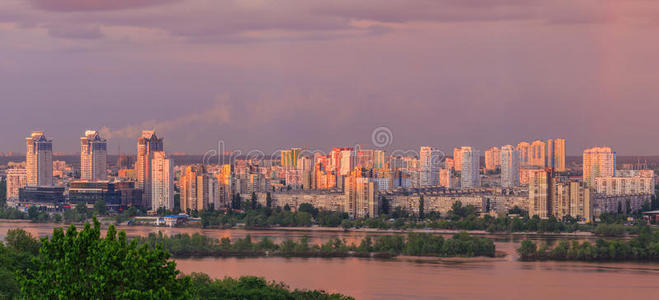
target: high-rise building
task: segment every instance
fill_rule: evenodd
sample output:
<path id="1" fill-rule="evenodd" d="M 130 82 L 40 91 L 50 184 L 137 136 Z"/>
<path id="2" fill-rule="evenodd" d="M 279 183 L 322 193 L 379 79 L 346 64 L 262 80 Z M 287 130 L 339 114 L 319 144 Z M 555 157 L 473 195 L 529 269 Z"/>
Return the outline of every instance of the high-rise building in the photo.
<path id="1" fill-rule="evenodd" d="M 591 202 L 592 193 L 591 189 L 584 184 L 586 183 L 571 180 L 569 182 L 570 200 L 569 211 L 569 215 L 573 217 L 582 220 L 591 220 L 592 216 L 592 200 Z M 558 218 L 562 220 L 562 216 Z"/>
<path id="2" fill-rule="evenodd" d="M 554 169 L 555 171 L 562 172 L 566 170 L 565 163 L 565 139 L 549 139 L 547 143 L 547 167 Z"/>
<path id="3" fill-rule="evenodd" d="M 501 150 L 497 147 L 492 147 L 486 151 L 485 154 L 485 168 L 488 170 L 495 170 L 501 166 Z"/>
<path id="4" fill-rule="evenodd" d="M 33 131 L 30 137 L 26 138 L 27 151 L 26 154 L 26 163 L 27 185 L 32 186 L 53 186 L 53 179 L 52 140 L 47 139 L 43 131 Z"/>
<path id="5" fill-rule="evenodd" d="M 291 150 L 281 150 L 280 153 L 280 163 L 283 168 L 288 168 L 292 167 L 292 160 L 291 158 L 292 154 Z"/>
<path id="6" fill-rule="evenodd" d="M 384 151 L 380 150 L 374 150 L 373 153 L 373 168 L 378 169 L 384 169 L 385 167 L 385 155 Z"/>
<path id="7" fill-rule="evenodd" d="M 532 216 L 536 215 L 544 219 L 553 216 L 560 220 L 567 216 L 570 216 L 579 220 L 584 221 L 591 219 L 592 205 L 592 190 L 583 182 L 574 180 L 570 180 L 566 177 L 555 177 L 552 168 L 544 169 L 531 169 L 529 172 L 529 215 Z"/>
<path id="8" fill-rule="evenodd" d="M 594 180 L 594 189 L 598 194 L 609 195 L 632 195 L 645 194 L 654 195 L 655 191 L 655 178 L 653 170 L 624 170 L 620 171 L 617 171 L 615 177 L 596 177 Z"/>
<path id="9" fill-rule="evenodd" d="M 379 207 L 378 190 L 378 184 L 377 182 L 366 177 L 360 177 L 356 174 L 346 177 L 345 188 L 345 193 L 344 212 L 348 213 L 350 216 L 358 218 L 369 217 L 373 218 L 378 216 Z"/>
<path id="10" fill-rule="evenodd" d="M 546 143 L 539 140 L 537 140 L 531 143 L 530 154 L 530 165 L 541 168 L 546 168 Z"/>
<path id="11" fill-rule="evenodd" d="M 230 203 L 231 198 L 233 194 L 232 187 L 232 175 L 231 164 L 224 164 L 220 169 L 219 173 L 215 174 L 218 182 L 218 195 L 217 199 L 218 203 L 216 203 L 215 208 L 220 208 L 227 207 Z"/>
<path id="12" fill-rule="evenodd" d="M 542 169 L 537 169 L 529 171 L 529 216 L 537 215 L 539 218 L 545 219 L 552 215 L 552 202 L 551 198 L 552 192 L 552 186 L 551 186 L 553 174 L 550 170 Z"/>
<path id="13" fill-rule="evenodd" d="M 520 169 L 519 156 L 519 152 L 511 145 L 506 145 L 501 148 L 500 154 L 501 170 L 501 186 L 507 188 L 511 188 L 519 185 Z"/>
<path id="14" fill-rule="evenodd" d="M 340 152 L 340 162 L 338 171 L 338 175 L 342 175 L 345 176 L 347 175 L 354 169 L 355 165 L 355 160 L 356 156 L 355 152 L 351 149 L 345 149 L 341 151 Z"/>
<path id="15" fill-rule="evenodd" d="M 522 167 L 526 167 L 530 165 L 531 159 L 531 145 L 527 142 L 521 142 L 516 146 L 516 150 L 518 151 L 520 158 L 520 166 Z"/>
<path id="16" fill-rule="evenodd" d="M 6 200 L 19 200 L 19 189 L 25 187 L 27 184 L 27 176 L 26 169 L 20 168 L 13 168 L 7 169 L 6 180 Z"/>
<path id="17" fill-rule="evenodd" d="M 179 180 L 180 192 L 180 202 L 181 210 L 185 212 L 189 210 L 195 210 L 199 211 L 208 209 L 212 206 L 219 209 L 220 194 L 219 193 L 218 178 L 207 173 L 203 166 L 186 166 L 183 170 Z"/>
<path id="18" fill-rule="evenodd" d="M 295 168 L 297 165 L 301 152 L 301 148 L 292 148 L 289 150 L 281 150 L 281 166 L 287 168 Z"/>
<path id="19" fill-rule="evenodd" d="M 461 180 L 461 188 L 469 188 L 480 187 L 480 152 L 477 150 L 470 147 L 462 147 L 461 150 L 462 155 Z"/>
<path id="20" fill-rule="evenodd" d="M 97 131 L 93 130 L 87 130 L 84 137 L 81 137 L 81 156 L 80 161 L 81 179 L 90 181 L 107 180 L 107 141 L 101 138 Z"/>
<path id="21" fill-rule="evenodd" d="M 451 168 L 443 168 L 439 170 L 440 186 L 450 189 L 456 188 L 458 183 L 459 183 Z"/>
<path id="22" fill-rule="evenodd" d="M 153 151 L 152 154 L 153 158 L 150 165 L 152 173 L 151 176 L 151 189 L 152 193 L 151 206 L 152 210 L 156 211 L 160 208 L 164 208 L 170 210 L 174 208 L 174 163 L 172 159 L 168 159 L 164 151 Z"/>
<path id="23" fill-rule="evenodd" d="M 454 167 L 455 171 L 461 171 L 462 169 L 462 148 L 460 148 L 456 147 L 455 149 L 454 147 L 453 155 Z"/>
<path id="24" fill-rule="evenodd" d="M 596 177 L 615 177 L 616 157 L 616 153 L 612 151 L 610 147 L 594 147 L 583 151 L 583 179 L 589 186 L 593 186 Z"/>
<path id="25" fill-rule="evenodd" d="M 151 201 L 152 199 L 152 174 L 151 163 L 153 159 L 153 153 L 159 151 L 164 151 L 163 143 L 163 139 L 157 137 L 154 131 L 145 131 L 142 132 L 142 136 L 138 138 L 137 149 L 137 160 L 135 165 L 137 176 L 137 188 L 142 189 L 143 201 L 142 206 L 148 208 L 152 207 Z"/>
<path id="26" fill-rule="evenodd" d="M 428 146 L 424 146 L 420 148 L 420 187 L 439 186 L 439 163 L 442 157 L 441 152 L 437 149 Z"/>

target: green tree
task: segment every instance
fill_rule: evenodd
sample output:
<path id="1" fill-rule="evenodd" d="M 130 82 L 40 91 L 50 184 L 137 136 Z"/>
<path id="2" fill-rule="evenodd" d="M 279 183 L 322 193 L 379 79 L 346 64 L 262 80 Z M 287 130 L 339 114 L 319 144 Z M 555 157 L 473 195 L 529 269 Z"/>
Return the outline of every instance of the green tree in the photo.
<path id="1" fill-rule="evenodd" d="M 424 197 L 425 196 L 421 195 L 419 201 L 419 209 L 418 207 L 419 213 L 419 219 L 422 220 L 424 219 Z"/>
<path id="2" fill-rule="evenodd" d="M 86 219 L 88 215 L 88 211 L 87 204 L 83 202 L 80 202 L 76 204 L 75 208 L 75 212 L 80 216 L 84 216 L 85 220 Z"/>
<path id="3" fill-rule="evenodd" d="M 28 218 L 33 221 L 37 221 L 39 215 L 39 211 L 37 207 L 35 206 L 30 206 L 28 209 Z"/>
<path id="4" fill-rule="evenodd" d="M 106 215 L 107 213 L 107 207 L 105 201 L 101 200 L 99 200 L 94 203 L 94 211 L 97 215 L 102 216 Z"/>
<path id="5" fill-rule="evenodd" d="M 4 179 L 0 179 L 0 207 L 5 207 L 6 205 L 6 180 Z"/>
<path id="6" fill-rule="evenodd" d="M 194 273 L 190 275 L 192 290 L 199 299 L 315 299 L 338 300 L 347 300 L 353 298 L 337 294 L 329 294 L 322 291 L 306 291 L 296 290 L 290 291 L 286 285 L 280 283 L 268 282 L 262 278 L 248 276 L 237 279 L 228 278 L 215 280 L 211 279 L 208 275 L 201 273 Z"/>
<path id="7" fill-rule="evenodd" d="M 383 196 L 381 199 L 380 214 L 384 214 L 388 215 L 390 211 L 390 207 L 389 200 L 385 197 Z"/>
<path id="8" fill-rule="evenodd" d="M 57 223 L 61 223 L 63 219 L 62 215 L 58 213 L 57 213 L 53 215 L 53 221 Z"/>
<path id="9" fill-rule="evenodd" d="M 18 228 L 16 229 L 9 229 L 5 238 L 5 243 L 7 247 L 14 250 L 18 252 L 25 252 L 35 256 L 39 254 L 40 242 L 29 233 L 22 229 Z"/>
<path id="10" fill-rule="evenodd" d="M 87 223 L 82 231 L 77 232 L 75 226 L 70 226 L 66 232 L 57 227 L 50 238 L 42 240 L 41 252 L 36 261 L 36 268 L 21 274 L 19 279 L 22 297 L 32 299 L 171 299 L 190 298 L 188 291 L 189 280 L 177 280 L 178 273 L 175 262 L 169 260 L 170 254 L 159 247 L 150 250 L 147 245 L 137 246 L 137 241 L 128 242 L 124 231 L 117 233 L 115 227 L 111 225 L 105 238 L 101 238 L 100 223 L 94 218 L 93 226 Z"/>
<path id="11" fill-rule="evenodd" d="M 319 210 L 309 203 L 301 203 L 298 208 L 298 212 L 305 212 L 310 214 L 315 218 L 318 216 Z"/>
<path id="12" fill-rule="evenodd" d="M 651 203 L 649 201 L 645 201 L 645 203 L 644 201 L 641 207 L 641 212 L 650 211 L 651 209 Z"/>
<path id="13" fill-rule="evenodd" d="M 535 258 L 537 254 L 537 247 L 535 243 L 529 240 L 523 240 L 521 244 L 521 247 L 516 250 L 519 254 L 521 259 L 524 260 L 530 260 Z"/>
<path id="14" fill-rule="evenodd" d="M 266 197 L 266 207 L 271 208 L 272 206 L 272 202 L 271 193 L 269 192 L 267 192 Z"/>
<path id="15" fill-rule="evenodd" d="M 251 197 L 251 209 L 256 209 L 258 204 L 257 197 L 256 193 L 254 192 L 252 192 Z"/>

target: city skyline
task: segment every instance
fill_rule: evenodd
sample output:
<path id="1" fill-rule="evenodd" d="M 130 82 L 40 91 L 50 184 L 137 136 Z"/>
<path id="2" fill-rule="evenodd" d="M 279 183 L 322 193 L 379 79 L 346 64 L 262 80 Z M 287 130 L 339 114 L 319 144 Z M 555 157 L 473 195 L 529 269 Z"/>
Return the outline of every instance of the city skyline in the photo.
<path id="1" fill-rule="evenodd" d="M 81 128 L 97 129 L 109 142 L 108 153 L 116 153 L 118 148 L 132 149 L 133 139 L 143 129 L 153 129 L 168 137 L 168 149 L 174 152 L 202 153 L 223 140 L 230 149 L 260 149 L 267 151 L 302 144 L 327 150 L 336 145 L 367 144 L 373 127 L 388 126 L 395 135 L 392 147 L 409 150 L 425 144 L 446 151 L 465 144 L 480 149 L 559 136 L 570 141 L 567 154 L 572 156 L 593 145 L 610 145 L 621 155 L 659 155 L 659 132 L 638 128 L 653 128 L 653 112 L 659 110 L 659 86 L 653 84 L 659 65 L 653 58 L 659 47 L 653 40 L 659 3 L 648 1 L 615 1 L 600 5 L 592 1 L 557 2 L 535 1 L 365 1 L 357 7 L 350 1 L 315 2 L 290 0 L 276 5 L 260 2 L 229 1 L 221 4 L 195 0 L 95 2 L 78 1 L 8 0 L 0 4 L 0 42 L 4 46 L 0 66 L 3 110 L 10 111 L 0 121 L 0 137 L 0 152 L 22 152 L 21 140 L 27 131 L 47 130 L 61 152 L 74 152 Z"/>
<path id="2" fill-rule="evenodd" d="M 294 165 L 298 162 L 294 158 L 302 152 L 309 154 L 318 153 L 329 153 L 334 149 L 377 150 L 384 153 L 388 152 L 393 155 L 400 155 L 407 156 L 412 154 L 418 158 L 424 157 L 424 149 L 431 148 L 435 156 L 454 158 L 458 156 L 456 160 L 456 170 L 460 170 L 461 164 L 461 147 L 470 147 L 480 149 L 471 144 L 455 146 L 452 153 L 439 148 L 421 145 L 411 146 L 417 149 L 397 149 L 390 146 L 393 136 L 390 130 L 386 128 L 388 136 L 385 137 L 386 145 L 380 145 L 375 135 L 384 127 L 379 127 L 374 130 L 371 136 L 371 142 L 352 145 L 331 146 L 327 149 L 311 148 L 308 144 L 304 144 L 302 149 L 299 145 L 290 145 L 270 151 L 264 151 L 264 155 L 273 154 L 272 159 L 281 160 L 282 165 L 290 164 Z M 535 166 L 550 166 L 560 171 L 565 167 L 564 157 L 582 157 L 583 152 L 594 147 L 610 147 L 606 144 L 598 145 L 592 145 L 583 149 L 578 153 L 568 153 L 565 146 L 565 139 L 559 138 L 554 140 L 550 138 L 546 142 L 539 140 L 535 140 L 531 143 L 522 140 L 514 148 L 520 152 L 520 163 Z M 190 153 L 172 150 L 167 152 L 176 155 L 207 155 L 216 156 L 219 149 L 235 155 L 245 155 L 252 151 L 263 151 L 259 149 L 251 148 L 247 151 L 227 148 L 222 139 L 214 149 L 207 149 L 205 153 L 195 152 Z M 130 154 L 138 154 L 140 150 L 124 149 L 119 152 L 112 153 L 108 145 L 108 139 L 104 139 L 97 130 L 85 130 L 86 135 L 92 134 L 93 138 L 100 139 L 104 149 L 109 149 L 102 156 Z M 497 151 L 495 156 L 497 160 L 496 165 L 500 165 L 500 148 L 507 145 L 490 145 L 478 155 L 486 159 L 483 162 L 488 170 L 488 162 L 491 158 L 491 151 Z M 80 155 L 86 152 L 84 143 L 90 136 L 80 138 L 84 146 L 80 150 L 71 152 L 57 151 L 53 137 L 48 140 L 51 146 L 53 155 Z M 156 130 L 142 130 L 136 139 L 144 139 L 145 135 L 155 135 Z M 0 156 L 4 155 L 17 156 L 23 156 L 27 153 L 19 151 L 6 153 L 0 152 Z M 563 146 L 554 150 L 553 142 L 559 143 Z M 31 133 L 38 133 L 43 135 L 46 131 L 42 130 L 35 130 Z M 161 148 L 164 147 L 164 139 L 160 137 L 159 142 Z M 563 157 L 556 166 L 554 160 Z M 655 155 L 627 155 L 642 157 Z M 552 150 L 559 154 L 555 158 Z M 525 163 L 524 155 L 529 157 Z M 274 157 L 275 154 L 282 157 Z M 537 153 L 541 154 L 534 158 Z"/>

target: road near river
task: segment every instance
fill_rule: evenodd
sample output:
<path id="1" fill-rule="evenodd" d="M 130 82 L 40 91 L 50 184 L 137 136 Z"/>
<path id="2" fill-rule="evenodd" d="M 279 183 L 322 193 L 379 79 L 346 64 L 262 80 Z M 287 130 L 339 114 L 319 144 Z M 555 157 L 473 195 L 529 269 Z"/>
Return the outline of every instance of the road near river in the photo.
<path id="1" fill-rule="evenodd" d="M 520 262 L 515 252 L 522 238 L 527 238 L 552 244 L 563 237 L 535 235 L 526 236 L 493 235 L 498 250 L 508 254 L 504 258 L 444 259 L 419 259 L 404 257 L 389 260 L 356 258 L 286 258 L 278 257 L 256 258 L 221 258 L 177 259 L 178 268 L 185 273 L 202 272 L 218 278 L 229 276 L 252 275 L 265 277 L 269 280 L 281 281 L 294 288 L 319 289 L 351 295 L 357 299 L 620 299 L 653 298 L 659 293 L 659 263 L 592 263 L 570 262 Z M 256 240 L 266 237 L 279 241 L 288 238 L 297 239 L 307 234 L 315 244 L 335 237 L 344 238 L 349 242 L 356 242 L 369 233 L 353 232 L 297 231 L 179 228 L 166 228 L 129 226 L 118 228 L 126 231 L 129 236 L 143 236 L 159 230 L 166 234 L 198 232 L 216 238 L 226 237 L 239 238 L 249 234 Z M 36 224 L 28 222 L 1 222 L 0 227 L 0 238 L 4 238 L 9 228 L 22 228 L 37 236 L 45 236 L 53 232 L 54 224 Z"/>

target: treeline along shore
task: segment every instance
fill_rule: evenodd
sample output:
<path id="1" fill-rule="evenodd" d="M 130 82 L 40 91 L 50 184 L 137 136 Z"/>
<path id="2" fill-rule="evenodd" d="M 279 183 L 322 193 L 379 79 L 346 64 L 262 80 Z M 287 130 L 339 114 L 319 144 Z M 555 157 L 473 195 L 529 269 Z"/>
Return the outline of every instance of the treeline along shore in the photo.
<path id="1" fill-rule="evenodd" d="M 478 256 L 495 257 L 495 246 L 493 241 L 488 238 L 472 236 L 465 232 L 460 232 L 447 239 L 441 236 L 427 233 L 409 233 L 405 236 L 401 235 L 389 235 L 373 237 L 369 236 L 365 237 L 358 244 L 349 244 L 344 240 L 337 238 L 331 239 L 321 244 L 310 244 L 307 236 L 296 241 L 292 239 L 287 239 L 277 243 L 266 237 L 258 241 L 253 241 L 250 235 L 233 240 L 228 238 L 216 239 L 197 233 L 191 235 L 187 234 L 178 234 L 167 236 L 160 233 L 150 233 L 147 237 L 136 237 L 138 243 L 148 245 L 153 248 L 161 246 L 175 257 L 179 258 L 190 257 L 220 257 L 243 256 L 333 257 L 373 257 L 386 258 L 400 255 L 417 256 L 458 257 L 474 257 Z"/>

